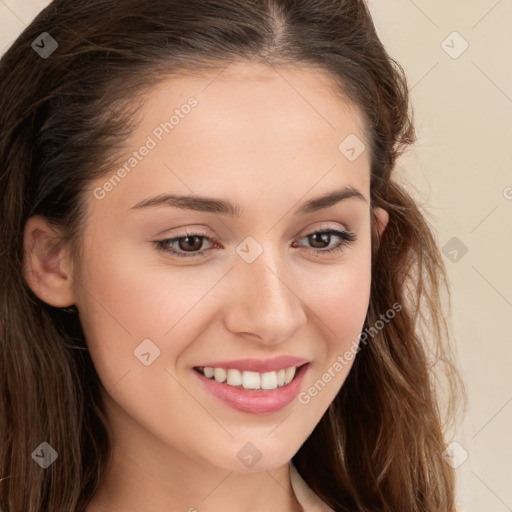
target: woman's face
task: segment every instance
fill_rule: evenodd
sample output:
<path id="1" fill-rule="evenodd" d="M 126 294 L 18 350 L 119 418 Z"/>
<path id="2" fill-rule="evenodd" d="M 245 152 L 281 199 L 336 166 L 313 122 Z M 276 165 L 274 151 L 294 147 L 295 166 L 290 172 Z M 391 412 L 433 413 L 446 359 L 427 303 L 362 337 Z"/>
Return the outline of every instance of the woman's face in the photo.
<path id="1" fill-rule="evenodd" d="M 233 64 L 220 74 L 169 79 L 148 93 L 139 124 L 131 139 L 125 161 L 104 178 L 93 183 L 88 200 L 89 221 L 85 229 L 83 259 L 72 291 L 93 361 L 106 390 L 107 412 L 118 442 L 155 450 L 155 456 L 165 458 L 171 455 L 239 472 L 275 468 L 289 461 L 312 431 L 340 389 L 350 369 L 368 306 L 371 277 L 370 204 L 369 200 L 370 166 L 368 146 L 359 112 L 330 92 L 328 83 L 317 71 L 273 69 L 262 65 Z M 282 384 L 283 370 L 306 363 L 289 385 L 266 391 L 241 389 L 239 377 L 249 386 Z M 224 377 L 223 370 L 214 370 L 213 380 L 199 374 L 197 368 L 211 365 L 228 371 L 231 384 L 216 382 Z M 151 197 L 188 196 L 150 203 Z M 344 191 L 337 199 L 322 202 L 319 198 Z M 384 227 L 387 215 L 380 209 L 377 213 Z"/>

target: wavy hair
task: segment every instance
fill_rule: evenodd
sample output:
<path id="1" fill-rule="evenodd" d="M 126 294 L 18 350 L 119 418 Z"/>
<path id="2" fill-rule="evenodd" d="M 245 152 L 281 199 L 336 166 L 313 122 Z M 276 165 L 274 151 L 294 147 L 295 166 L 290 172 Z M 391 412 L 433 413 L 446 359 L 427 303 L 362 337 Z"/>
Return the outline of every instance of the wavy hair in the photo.
<path id="1" fill-rule="evenodd" d="M 444 460 L 446 426 L 455 415 L 457 395 L 464 386 L 454 363 L 454 353 L 443 311 L 442 290 L 449 292 L 445 269 L 431 226 L 418 202 L 391 176 L 398 157 L 416 140 L 404 69 L 388 55 L 379 38 L 364 0 L 99 0 L 54 0 L 29 24 L 0 60 L 0 351 L 0 504 L 10 512 L 84 511 L 104 473 L 111 455 L 111 435 L 100 393 L 102 385 L 90 357 L 76 308 L 54 308 L 38 298 L 24 281 L 24 226 L 31 215 L 42 215 L 55 230 L 56 239 L 71 243 L 75 260 L 80 261 L 81 235 L 85 220 L 85 198 L 91 182 L 109 173 L 134 126 L 144 93 L 159 82 L 184 72 L 195 73 L 219 69 L 238 61 L 266 63 L 273 66 L 305 65 L 320 70 L 331 78 L 333 88 L 357 106 L 365 119 L 371 157 L 371 205 L 388 210 L 390 221 L 381 238 L 372 219 L 372 277 L 370 302 L 364 328 L 368 331 L 395 302 L 403 309 L 361 347 L 342 389 L 292 460 L 308 485 L 336 511 L 427 512 L 455 510 L 455 472 Z M 44 471 L 32 460 L 31 452 L 44 440 L 57 449 L 60 461 Z M 59 45 L 53 53 L 42 58 L 31 46 L 46 31 Z M 441 406 L 440 392 L 445 394 L 446 418 Z"/>

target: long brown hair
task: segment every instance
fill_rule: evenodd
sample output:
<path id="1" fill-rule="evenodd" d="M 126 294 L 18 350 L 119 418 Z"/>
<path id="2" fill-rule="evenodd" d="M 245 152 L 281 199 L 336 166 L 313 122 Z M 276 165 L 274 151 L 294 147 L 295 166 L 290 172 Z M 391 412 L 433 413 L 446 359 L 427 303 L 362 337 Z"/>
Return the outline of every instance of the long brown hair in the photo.
<path id="1" fill-rule="evenodd" d="M 403 68 L 387 54 L 376 33 L 368 8 L 363 0 L 99 0 L 53 0 L 21 34 L 0 60 L 0 283 L 0 401 L 0 505 L 9 512 L 84 511 L 102 477 L 110 456 L 111 436 L 100 394 L 102 385 L 91 360 L 75 307 L 56 309 L 36 297 L 23 278 L 23 231 L 28 217 L 42 214 L 62 240 L 71 242 L 77 262 L 80 258 L 80 237 L 85 219 L 84 205 L 90 182 L 109 173 L 133 127 L 144 91 L 177 73 L 220 69 L 234 61 L 265 62 L 272 66 L 303 64 L 327 72 L 337 90 L 357 105 L 365 118 L 371 155 L 371 203 L 389 211 L 390 221 L 381 239 L 373 225 L 371 298 L 364 329 L 373 335 L 361 346 L 344 386 L 292 461 L 311 488 L 336 511 L 426 512 L 455 510 L 455 481 L 453 468 L 443 460 L 445 428 L 457 405 L 456 394 L 464 388 L 455 367 L 442 305 L 442 289 L 449 291 L 444 266 L 431 228 L 416 201 L 391 176 L 398 156 L 416 140 Z M 58 452 L 59 463 L 42 470 L 30 454 L 45 440 Z M 31 44 L 46 31 L 59 45 L 43 59 Z M 384 328 L 371 330 L 395 302 L 402 308 Z M 446 395 L 446 420 L 438 398 L 441 391 Z"/>

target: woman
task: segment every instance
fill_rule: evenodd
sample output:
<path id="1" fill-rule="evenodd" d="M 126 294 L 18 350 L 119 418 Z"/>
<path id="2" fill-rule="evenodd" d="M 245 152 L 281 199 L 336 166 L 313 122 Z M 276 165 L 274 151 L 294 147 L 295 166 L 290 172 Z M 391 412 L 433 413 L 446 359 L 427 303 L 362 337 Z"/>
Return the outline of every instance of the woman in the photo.
<path id="1" fill-rule="evenodd" d="M 442 456 L 446 445 L 435 383 L 445 372 L 450 413 L 459 381 L 453 363 L 440 302 L 440 288 L 447 281 L 432 231 L 414 200 L 391 177 L 398 155 L 415 140 L 403 69 L 385 53 L 364 1 L 172 1 L 54 0 L 26 29 L 0 61 L 2 306 L 0 501 L 6 511 L 206 511 L 217 510 L 454 511 L 455 475 Z"/>

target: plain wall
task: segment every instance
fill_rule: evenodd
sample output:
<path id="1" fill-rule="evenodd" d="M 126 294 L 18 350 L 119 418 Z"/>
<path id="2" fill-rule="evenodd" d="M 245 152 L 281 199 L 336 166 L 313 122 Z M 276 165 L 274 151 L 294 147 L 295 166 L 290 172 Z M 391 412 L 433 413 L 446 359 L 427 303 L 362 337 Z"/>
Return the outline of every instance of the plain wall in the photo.
<path id="1" fill-rule="evenodd" d="M 452 328 L 469 400 L 468 412 L 449 443 L 456 442 L 452 463 L 457 465 L 459 506 L 463 512 L 512 512 L 512 336 L 508 322 L 512 316 L 512 65 L 512 2 L 508 0 L 370 0 L 369 4 L 379 35 L 388 51 L 405 69 L 411 91 L 418 142 L 399 162 L 396 172 L 410 184 L 410 189 L 421 203 L 432 221 L 445 258 L 451 286 L 453 307 Z M 0 0 L 0 54 L 6 49 L 39 11 L 50 2 L 44 0 Z"/>

